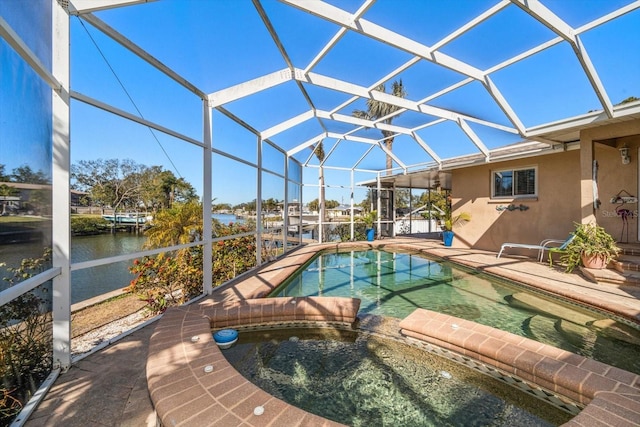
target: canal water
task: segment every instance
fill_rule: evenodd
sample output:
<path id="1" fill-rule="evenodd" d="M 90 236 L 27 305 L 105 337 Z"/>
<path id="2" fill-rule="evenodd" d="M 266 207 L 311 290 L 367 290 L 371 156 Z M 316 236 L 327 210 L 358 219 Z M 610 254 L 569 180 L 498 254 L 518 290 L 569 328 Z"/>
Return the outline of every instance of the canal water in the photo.
<path id="1" fill-rule="evenodd" d="M 71 294 L 72 304 L 109 292 L 126 287 L 133 277 L 128 270 L 132 260 L 113 264 L 85 269 L 72 272 L 72 285 Z M 80 262 L 136 252 L 141 250 L 146 240 L 145 236 L 131 233 L 117 233 L 91 236 L 76 236 L 72 237 L 71 259 L 72 263 Z M 0 245 L 0 262 L 6 263 L 7 267 L 16 268 L 24 258 L 34 258 L 42 256 L 42 243 L 14 243 L 16 244 Z M 7 277 L 8 273 L 4 267 L 0 272 L 1 277 Z M 0 289 L 6 289 L 8 285 L 3 279 L 0 285 Z"/>
<path id="2" fill-rule="evenodd" d="M 130 260 L 106 265 L 73 271 L 71 277 L 72 281 L 71 294 L 72 304 L 109 292 L 127 287 L 134 276 L 128 271 L 134 260 Z M 130 233 L 118 233 L 92 236 L 81 236 L 73 237 L 71 255 L 72 263 L 104 258 L 124 254 L 128 254 L 141 251 L 146 240 L 145 235 Z"/>
<path id="3" fill-rule="evenodd" d="M 72 304 L 80 302 L 99 295 L 126 287 L 133 278 L 129 270 L 133 260 L 73 271 L 72 276 L 71 296 Z M 84 236 L 72 236 L 71 263 L 77 263 L 141 251 L 146 240 L 145 234 L 125 233 Z M 24 258 L 36 258 L 42 256 L 43 247 L 41 242 L 0 245 L 0 263 L 6 263 L 6 267 L 17 268 Z M 238 219 L 235 215 L 227 214 L 213 214 L 212 217 L 224 224 L 228 224 L 232 222 L 243 222 L 242 218 Z M 5 268 L 0 268 L 0 279 L 10 276 Z M 0 280 L 0 290 L 5 290 L 8 286 L 5 280 Z"/>

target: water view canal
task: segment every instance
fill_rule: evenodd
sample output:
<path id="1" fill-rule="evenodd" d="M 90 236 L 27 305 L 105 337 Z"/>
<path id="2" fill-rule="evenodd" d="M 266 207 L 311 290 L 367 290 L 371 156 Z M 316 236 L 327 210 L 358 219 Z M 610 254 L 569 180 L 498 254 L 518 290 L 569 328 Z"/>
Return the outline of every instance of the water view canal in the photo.
<path id="1" fill-rule="evenodd" d="M 73 304 L 116 290 L 126 287 L 133 278 L 129 271 L 132 260 L 107 265 L 72 271 L 71 299 Z M 141 251 L 146 240 L 145 234 L 140 234 L 120 232 L 115 234 L 107 234 L 87 236 L 73 236 L 71 242 L 71 262 L 76 263 L 99 259 Z M 0 245 L 0 262 L 6 263 L 7 267 L 17 268 L 24 258 L 36 258 L 42 256 L 42 243 L 17 243 Z M 243 221 L 234 215 L 226 214 L 213 214 L 212 217 L 224 224 Z M 0 278 L 10 275 L 3 267 L 0 271 Z M 6 289 L 8 285 L 4 280 L 0 280 L 0 290 Z"/>
<path id="2" fill-rule="evenodd" d="M 72 280 L 71 295 L 72 303 L 76 303 L 99 295 L 126 287 L 133 277 L 127 270 L 133 260 L 80 270 L 72 272 Z M 72 263 L 87 261 L 136 252 L 142 250 L 146 237 L 132 233 L 118 233 L 90 236 L 76 236 L 72 237 L 71 259 Z M 10 267 L 18 267 L 23 258 L 34 258 L 42 256 L 42 243 L 17 243 L 6 245 L 0 245 L 0 259 Z M 5 289 L 8 285 L 2 281 L 0 289 Z M 2 273 L 6 276 L 7 274 L 4 268 Z"/>

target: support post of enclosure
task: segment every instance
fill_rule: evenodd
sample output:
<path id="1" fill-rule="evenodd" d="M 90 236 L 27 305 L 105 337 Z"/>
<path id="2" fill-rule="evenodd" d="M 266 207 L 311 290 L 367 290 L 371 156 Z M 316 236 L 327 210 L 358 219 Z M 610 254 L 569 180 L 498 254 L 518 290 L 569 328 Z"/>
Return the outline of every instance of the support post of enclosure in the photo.
<path id="1" fill-rule="evenodd" d="M 212 267 L 212 166 L 212 111 L 206 98 L 203 102 L 203 140 L 204 144 L 203 153 L 203 206 L 202 210 L 203 218 L 203 234 L 202 238 L 203 248 L 203 292 L 206 294 L 211 294 L 213 290 Z"/>
<path id="2" fill-rule="evenodd" d="M 259 266 L 262 264 L 262 230 L 262 175 L 262 139 L 258 135 L 257 140 L 257 160 L 258 164 L 257 173 L 256 205 L 256 226 L 257 230 L 256 239 L 256 265 Z"/>
<path id="3" fill-rule="evenodd" d="M 52 73 L 62 86 L 59 90 L 52 90 L 52 143 L 53 147 L 52 172 L 52 215 L 53 267 L 61 268 L 61 274 L 53 279 L 52 311 L 53 321 L 53 368 L 68 369 L 71 364 L 71 290 L 70 253 L 71 241 L 69 208 L 70 202 L 70 107 L 69 87 L 70 75 L 69 32 L 69 16 L 58 1 L 52 0 Z"/>
<path id="4" fill-rule="evenodd" d="M 595 210 L 593 206 L 594 199 L 593 192 L 593 180 L 592 171 L 594 156 L 594 143 L 592 138 L 581 132 L 580 151 L 580 164 L 581 184 L 580 188 L 581 194 L 581 223 L 585 224 L 593 222 L 596 222 Z"/>
<path id="5" fill-rule="evenodd" d="M 377 209 L 376 207 L 377 213 L 377 237 L 379 238 L 381 235 L 381 214 L 380 216 L 381 210 L 381 182 L 380 173 L 378 173 L 377 176 Z"/>
<path id="6" fill-rule="evenodd" d="M 350 240 L 353 241 L 355 240 L 355 230 L 354 221 L 355 217 L 354 212 L 354 172 L 353 167 L 350 171 L 350 187 L 351 191 L 350 198 L 350 205 L 351 209 L 350 216 Z"/>

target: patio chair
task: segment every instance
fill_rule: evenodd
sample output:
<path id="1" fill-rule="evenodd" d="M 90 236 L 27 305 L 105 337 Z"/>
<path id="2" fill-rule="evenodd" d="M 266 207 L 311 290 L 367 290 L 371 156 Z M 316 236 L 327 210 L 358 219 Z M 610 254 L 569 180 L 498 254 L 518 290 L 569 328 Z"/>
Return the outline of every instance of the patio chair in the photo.
<path id="1" fill-rule="evenodd" d="M 546 239 L 537 244 L 504 243 L 503 243 L 499 252 L 496 258 L 500 258 L 501 255 L 505 248 L 514 248 L 529 249 L 538 250 L 538 254 L 537 258 L 539 262 L 542 262 L 545 250 L 548 251 L 553 249 L 554 252 L 560 252 L 565 250 L 567 245 L 573 240 L 574 236 L 572 233 L 566 240 Z"/>
<path id="2" fill-rule="evenodd" d="M 568 245 L 572 242 L 575 237 L 575 234 L 571 234 L 569 237 L 561 246 L 557 247 L 552 247 L 548 249 L 549 266 L 553 266 L 553 260 L 552 255 L 555 253 L 563 253 L 567 251 L 566 249 Z"/>

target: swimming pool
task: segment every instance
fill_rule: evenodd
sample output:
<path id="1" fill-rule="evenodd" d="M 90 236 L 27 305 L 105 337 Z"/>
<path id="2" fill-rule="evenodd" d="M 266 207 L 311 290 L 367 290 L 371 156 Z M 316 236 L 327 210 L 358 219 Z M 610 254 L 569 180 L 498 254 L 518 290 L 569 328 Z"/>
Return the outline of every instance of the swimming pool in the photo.
<path id="1" fill-rule="evenodd" d="M 604 314 L 564 303 L 514 284 L 477 272 L 459 268 L 450 263 L 432 260 L 420 254 L 377 250 L 352 250 L 321 253 L 273 292 L 270 296 L 343 296 L 362 299 L 360 312 L 399 318 L 404 318 L 417 308 L 425 308 L 473 321 L 552 345 L 636 373 L 640 373 L 640 331 L 622 323 L 607 319 Z"/>
<path id="2" fill-rule="evenodd" d="M 242 331 L 235 346 L 222 352 L 228 361 L 246 378 L 270 394 L 307 411 L 341 423 L 353 426 L 414 426 L 453 425 L 512 426 L 516 425 L 539 426 L 559 425 L 571 419 L 571 415 L 526 393 L 469 368 L 405 344 L 356 332 L 324 329 Z"/>

